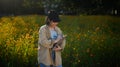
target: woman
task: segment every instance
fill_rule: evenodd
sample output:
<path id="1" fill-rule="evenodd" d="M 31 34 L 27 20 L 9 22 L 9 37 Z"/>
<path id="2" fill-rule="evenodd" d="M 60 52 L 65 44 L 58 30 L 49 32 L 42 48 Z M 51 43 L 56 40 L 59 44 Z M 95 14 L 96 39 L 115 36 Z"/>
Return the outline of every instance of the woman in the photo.
<path id="1" fill-rule="evenodd" d="M 40 27 L 39 31 L 39 35 L 38 48 L 38 62 L 40 66 L 41 67 L 62 67 L 61 50 L 62 51 L 64 49 L 65 45 L 65 39 L 62 38 L 64 37 L 63 36 L 62 32 L 58 26 L 57 26 L 60 21 L 59 16 L 55 11 L 50 11 L 46 19 L 46 24 Z M 62 39 L 63 39 L 62 41 L 61 42 L 58 46 L 57 44 L 56 47 L 52 47 L 57 43 Z"/>

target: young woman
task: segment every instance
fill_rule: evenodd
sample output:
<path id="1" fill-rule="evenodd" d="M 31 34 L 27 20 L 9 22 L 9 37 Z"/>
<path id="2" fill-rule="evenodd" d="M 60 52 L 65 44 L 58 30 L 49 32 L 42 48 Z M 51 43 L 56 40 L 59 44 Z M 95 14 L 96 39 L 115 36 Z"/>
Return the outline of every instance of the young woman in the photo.
<path id="1" fill-rule="evenodd" d="M 57 26 L 60 21 L 59 15 L 54 11 L 49 11 L 49 13 L 46 19 L 46 24 L 40 27 L 39 31 L 39 35 L 38 48 L 38 62 L 40 66 L 41 67 L 62 67 L 62 63 L 61 52 L 64 48 L 65 46 L 65 39 L 64 39 L 63 39 L 63 34 L 62 33 L 61 29 Z M 60 40 L 62 39 L 61 43 L 58 44 L 60 45 L 57 45 L 54 47 L 55 44 L 59 42 L 60 42 Z"/>

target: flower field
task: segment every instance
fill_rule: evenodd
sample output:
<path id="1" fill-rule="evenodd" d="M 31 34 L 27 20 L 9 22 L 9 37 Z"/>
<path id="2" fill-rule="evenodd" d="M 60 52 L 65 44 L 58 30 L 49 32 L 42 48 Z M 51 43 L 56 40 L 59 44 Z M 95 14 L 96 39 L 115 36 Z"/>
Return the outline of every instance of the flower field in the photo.
<path id="1" fill-rule="evenodd" d="M 61 28 L 64 34 L 67 34 L 66 42 L 66 46 L 63 52 L 62 53 L 63 63 L 63 67 L 119 67 L 120 65 L 120 21 L 120 17 L 108 16 L 60 16 L 62 21 L 60 22 L 58 26 Z M 31 15 L 27 16 L 17 16 L 1 17 L 0 20 L 0 66 L 3 67 L 38 67 L 37 62 L 37 51 L 38 35 L 38 31 L 40 26 L 44 24 L 45 18 L 45 16 L 34 15 Z"/>

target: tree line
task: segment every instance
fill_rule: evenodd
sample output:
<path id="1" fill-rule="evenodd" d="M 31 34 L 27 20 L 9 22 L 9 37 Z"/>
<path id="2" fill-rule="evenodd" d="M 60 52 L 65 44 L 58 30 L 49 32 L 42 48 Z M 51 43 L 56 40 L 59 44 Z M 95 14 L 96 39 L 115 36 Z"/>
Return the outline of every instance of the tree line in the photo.
<path id="1" fill-rule="evenodd" d="M 47 14 L 47 11 L 51 9 L 55 10 L 62 14 L 73 15 L 78 15 L 82 14 L 89 15 L 95 15 L 99 14 L 106 15 L 104 14 L 115 15 L 120 15 L 120 0 L 0 0 L 0 15 L 7 15 L 11 14 L 9 15 L 28 14 Z"/>

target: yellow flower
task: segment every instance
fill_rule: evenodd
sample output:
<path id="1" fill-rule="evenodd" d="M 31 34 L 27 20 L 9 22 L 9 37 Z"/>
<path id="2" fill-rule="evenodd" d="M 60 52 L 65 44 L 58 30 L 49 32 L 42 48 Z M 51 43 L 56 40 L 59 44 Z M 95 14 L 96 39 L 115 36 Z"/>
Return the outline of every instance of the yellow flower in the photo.
<path id="1" fill-rule="evenodd" d="M 79 59 L 78 62 L 81 62 Z"/>
<path id="2" fill-rule="evenodd" d="M 98 27 L 94 30 L 97 31 L 101 30 L 100 29 L 100 27 Z"/>
<path id="3" fill-rule="evenodd" d="M 26 39 L 30 38 L 30 35 L 27 33 L 25 37 Z"/>
<path id="4" fill-rule="evenodd" d="M 74 51 L 76 48 L 73 48 Z"/>

